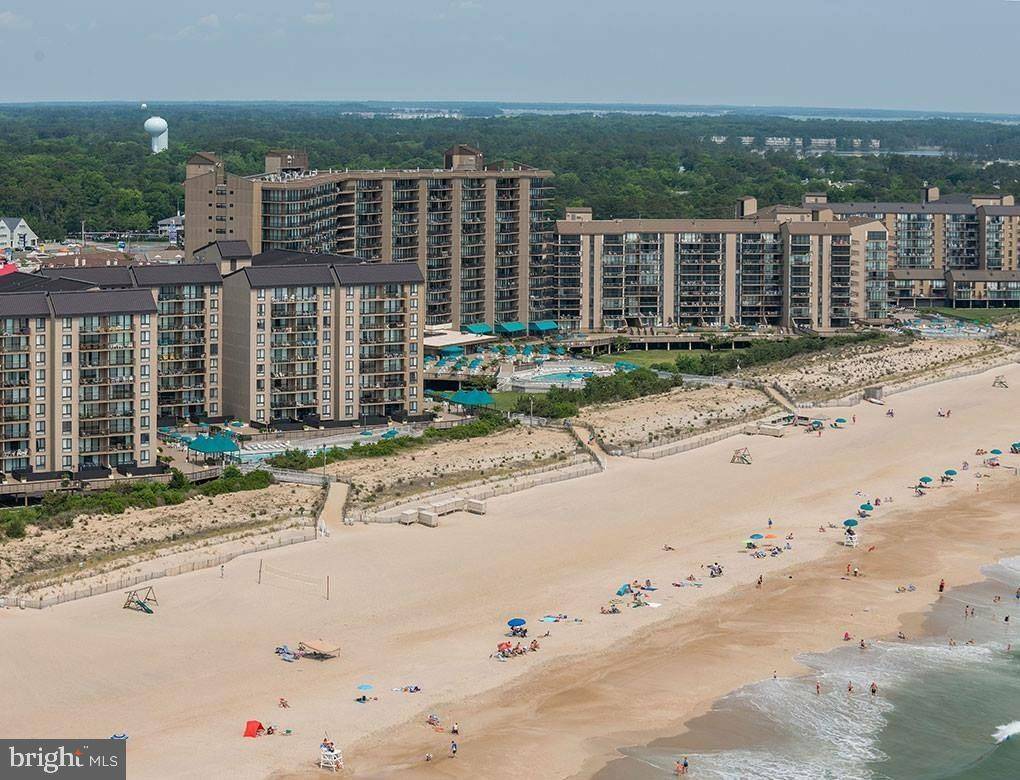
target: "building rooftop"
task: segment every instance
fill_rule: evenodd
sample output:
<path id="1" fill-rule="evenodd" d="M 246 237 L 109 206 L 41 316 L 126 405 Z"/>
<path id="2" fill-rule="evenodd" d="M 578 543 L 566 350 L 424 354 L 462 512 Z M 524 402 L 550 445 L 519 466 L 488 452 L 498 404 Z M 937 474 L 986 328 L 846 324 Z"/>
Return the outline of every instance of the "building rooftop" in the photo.
<path id="1" fill-rule="evenodd" d="M 213 263 L 197 263 L 195 264 L 163 265 L 152 265 L 136 266 L 130 269 L 135 282 L 138 286 L 148 287 L 163 285 L 192 284 L 218 284 L 223 280 L 218 265 Z"/>
<path id="2" fill-rule="evenodd" d="M 53 313 L 58 316 L 100 315 L 126 313 L 156 313 L 155 301 L 151 292 L 143 289 L 116 289 L 109 290 L 74 292 L 56 292 L 49 295 Z"/>
<path id="3" fill-rule="evenodd" d="M 0 293 L 0 311 L 6 317 L 50 317 L 50 310 L 47 300 L 47 296 L 45 292 Z"/>
<path id="4" fill-rule="evenodd" d="M 250 287 L 257 288 L 296 286 L 334 285 L 336 280 L 327 264 L 318 265 L 299 266 L 283 265 L 251 266 L 234 273 L 244 274 Z"/>
<path id="5" fill-rule="evenodd" d="M 59 277 L 81 281 L 103 288 L 128 288 L 134 286 L 134 280 L 131 273 L 131 266 L 94 266 L 90 267 L 79 267 L 41 268 L 38 274 L 52 278 Z"/>
<path id="6" fill-rule="evenodd" d="M 347 263 L 332 265 L 333 270 L 343 285 L 348 286 L 367 284 L 410 283 L 424 283 L 424 276 L 415 262 L 400 263 Z"/>

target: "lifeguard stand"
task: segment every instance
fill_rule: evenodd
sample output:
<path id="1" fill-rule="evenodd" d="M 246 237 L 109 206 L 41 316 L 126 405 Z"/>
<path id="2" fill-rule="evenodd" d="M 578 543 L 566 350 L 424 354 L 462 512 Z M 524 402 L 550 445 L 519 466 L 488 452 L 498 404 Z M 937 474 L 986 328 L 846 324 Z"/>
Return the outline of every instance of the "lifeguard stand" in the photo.
<path id="1" fill-rule="evenodd" d="M 752 465 L 752 459 L 750 454 L 748 448 L 741 448 L 734 451 L 731 459 L 731 463 L 747 465 Z"/>

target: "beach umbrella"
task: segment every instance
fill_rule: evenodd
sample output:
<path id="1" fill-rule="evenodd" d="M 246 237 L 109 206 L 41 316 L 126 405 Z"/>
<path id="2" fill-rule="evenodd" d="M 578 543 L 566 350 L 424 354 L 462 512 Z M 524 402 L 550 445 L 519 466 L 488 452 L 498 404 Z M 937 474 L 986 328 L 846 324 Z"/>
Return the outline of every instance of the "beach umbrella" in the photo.
<path id="1" fill-rule="evenodd" d="M 1002 451 L 999 449 L 993 449 L 989 452 L 993 455 L 1001 455 Z"/>
<path id="2" fill-rule="evenodd" d="M 954 476 L 958 474 L 957 470 L 953 469 L 948 469 L 943 473 L 948 476 Z"/>
<path id="3" fill-rule="evenodd" d="M 931 483 L 933 480 L 930 476 L 922 476 L 919 481 L 919 482 L 927 484 L 927 483 Z"/>
<path id="4" fill-rule="evenodd" d="M 853 527 L 859 524 L 856 519 L 848 519 L 843 522 L 844 527 Z"/>
<path id="5" fill-rule="evenodd" d="M 362 691 L 369 691 L 373 689 L 373 686 L 369 684 L 361 684 L 357 686 L 357 690 Z"/>
<path id="6" fill-rule="evenodd" d="M 873 506 L 870 502 L 862 504 L 859 508 L 863 511 L 868 512 L 875 510 Z"/>
<path id="7" fill-rule="evenodd" d="M 835 422 L 839 424 L 844 424 L 848 421 L 844 418 L 836 418 Z"/>
<path id="8" fill-rule="evenodd" d="M 521 618 L 513 618 L 507 622 L 507 625 L 512 628 L 520 627 L 526 624 L 526 620 Z"/>
<path id="9" fill-rule="evenodd" d="M 761 534 L 757 533 L 751 535 L 750 538 L 755 540 L 762 539 L 765 537 Z"/>

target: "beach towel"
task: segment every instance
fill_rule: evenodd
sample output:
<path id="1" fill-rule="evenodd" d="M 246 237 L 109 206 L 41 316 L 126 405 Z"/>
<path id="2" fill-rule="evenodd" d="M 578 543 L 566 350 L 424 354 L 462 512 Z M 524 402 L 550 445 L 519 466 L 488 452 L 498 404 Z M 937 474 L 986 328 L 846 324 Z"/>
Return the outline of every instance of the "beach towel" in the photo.
<path id="1" fill-rule="evenodd" d="M 662 603 L 648 602 L 647 605 L 648 606 L 652 608 L 657 608 L 662 606 Z"/>

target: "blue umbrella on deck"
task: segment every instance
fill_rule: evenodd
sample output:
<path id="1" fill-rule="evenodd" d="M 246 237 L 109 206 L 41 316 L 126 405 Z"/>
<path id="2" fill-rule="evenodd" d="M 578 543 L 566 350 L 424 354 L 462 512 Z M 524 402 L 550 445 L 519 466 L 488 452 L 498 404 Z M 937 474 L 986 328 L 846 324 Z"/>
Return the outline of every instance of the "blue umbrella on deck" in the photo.
<path id="1" fill-rule="evenodd" d="M 507 622 L 507 625 L 512 628 L 520 627 L 526 624 L 526 620 L 521 618 L 513 618 Z"/>

